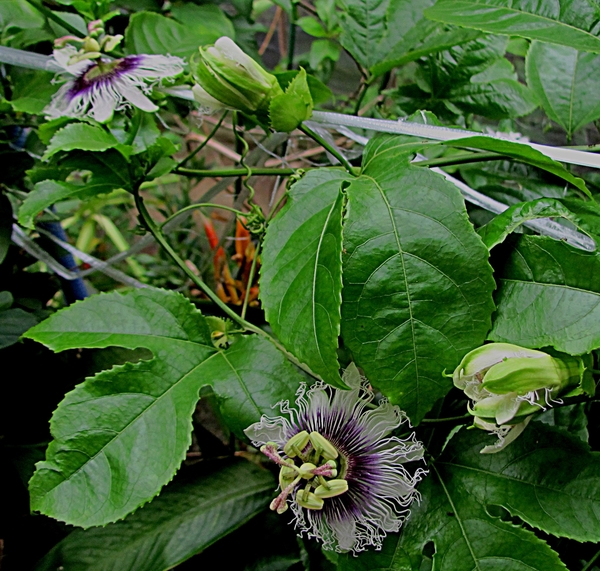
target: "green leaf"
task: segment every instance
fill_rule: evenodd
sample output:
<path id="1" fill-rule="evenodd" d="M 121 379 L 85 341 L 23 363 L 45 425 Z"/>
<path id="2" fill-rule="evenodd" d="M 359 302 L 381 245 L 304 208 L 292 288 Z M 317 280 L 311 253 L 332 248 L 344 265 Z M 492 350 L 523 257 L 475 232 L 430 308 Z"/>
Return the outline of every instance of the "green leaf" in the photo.
<path id="1" fill-rule="evenodd" d="M 100 528 L 74 531 L 56 546 L 36 567 L 36 571 L 53 571 L 61 567 L 70 571 L 112 571 L 125 568 L 129 571 L 166 571 L 206 548 L 244 523 L 267 506 L 276 484 L 269 472 L 246 461 L 239 460 L 214 463 L 186 475 L 166 487 L 160 496 L 123 521 Z"/>
<path id="2" fill-rule="evenodd" d="M 357 62 L 368 69 L 380 64 L 389 58 L 390 52 L 396 54 L 400 51 L 410 49 L 403 44 L 402 48 L 395 46 L 400 45 L 405 36 L 409 36 L 410 45 L 426 36 L 428 31 L 423 30 L 421 22 L 423 18 L 423 10 L 433 4 L 433 0 L 338 0 L 338 5 L 341 10 L 340 17 L 340 23 L 342 30 L 340 41 L 345 49 L 349 51 Z M 419 30 L 415 33 L 411 30 L 416 27 Z"/>
<path id="3" fill-rule="evenodd" d="M 306 33 L 311 36 L 319 38 L 326 38 L 331 35 L 324 29 L 322 24 L 316 18 L 312 17 L 302 17 L 297 20 L 296 24 Z"/>
<path id="4" fill-rule="evenodd" d="M 280 401 L 293 401 L 297 390 L 304 378 L 282 353 L 269 341 L 259 336 L 245 336 L 238 340 L 226 351 L 222 351 L 203 366 L 202 373 L 212 386 L 219 399 L 221 413 L 229 428 L 240 438 L 245 439 L 243 430 L 253 423 L 258 421 L 263 414 L 273 415 L 273 406 Z"/>
<path id="5" fill-rule="evenodd" d="M 213 34 L 203 35 L 198 33 L 195 29 L 182 24 L 174 20 L 152 12 L 137 12 L 131 18 L 125 34 L 125 43 L 128 53 L 135 54 L 141 53 L 152 54 L 167 54 L 187 58 L 197 52 L 199 46 L 212 42 Z"/>
<path id="6" fill-rule="evenodd" d="M 212 4 L 197 5 L 192 3 L 188 3 L 180 5 L 171 6 L 171 13 L 176 20 L 192 31 L 196 37 L 197 45 L 202 45 L 213 44 L 219 37 L 226 36 L 235 40 L 235 32 L 234 25 L 219 6 Z"/>
<path id="7" fill-rule="evenodd" d="M 76 150 L 76 149 L 90 151 L 104 151 L 108 149 L 116 147 L 120 143 L 113 135 L 102 128 L 85 123 L 71 123 L 56 132 L 51 139 L 42 160 L 47 160 L 58 152 Z"/>
<path id="8" fill-rule="evenodd" d="M 416 111 L 426 108 L 432 111 L 437 115 L 452 118 L 456 123 L 456 116 L 473 113 L 496 119 L 516 117 L 530 113 L 538 104 L 532 92 L 525 86 L 519 83 L 513 66 L 504 56 L 508 42 L 506 38 L 498 36 L 483 36 L 469 41 L 465 41 L 441 53 L 435 58 L 422 59 L 419 63 L 414 84 L 402 85 L 396 90 L 398 103 L 404 112 Z M 428 26 L 435 26 L 431 21 Z"/>
<path id="9" fill-rule="evenodd" d="M 308 173 L 291 187 L 287 204 L 268 226 L 263 248 L 260 285 L 260 294 L 267 320 L 283 345 L 315 373 L 334 386 L 344 387 L 339 375 L 339 366 L 336 353 L 340 326 L 342 225 L 343 197 L 341 190 L 343 184 L 350 176 L 338 169 L 319 169 Z"/>
<path id="10" fill-rule="evenodd" d="M 273 98 L 269 106 L 269 116 L 272 128 L 281 132 L 291 132 L 312 115 L 313 106 L 313 102 L 307 81 L 307 74 L 302 67 L 300 71 L 289 84 L 284 93 Z"/>
<path id="11" fill-rule="evenodd" d="M 497 216 L 487 224 L 479 229 L 478 232 L 486 246 L 490 249 L 501 243 L 522 224 L 528 221 L 541 218 L 558 217 L 563 218 L 572 222 L 581 229 L 586 230 L 588 226 L 558 200 L 549 198 L 542 198 L 532 201 L 515 204 L 502 213 Z"/>
<path id="12" fill-rule="evenodd" d="M 477 38 L 481 33 L 477 31 L 466 31 L 462 29 L 455 29 L 447 30 L 440 25 L 423 19 L 386 53 L 382 60 L 372 66 L 371 71 L 374 76 L 379 76 L 394 68 L 401 66 L 425 56 L 446 50 L 452 47 Z"/>
<path id="13" fill-rule="evenodd" d="M 533 93 L 524 85 L 513 79 L 501 78 L 491 80 L 477 81 L 473 77 L 470 83 L 466 83 L 449 91 L 448 100 L 464 113 L 476 113 L 494 119 L 513 118 L 527 115 L 533 111 L 538 105 Z"/>
<path id="14" fill-rule="evenodd" d="M 496 139 L 490 137 L 480 136 L 475 136 L 443 142 L 444 145 L 455 147 L 465 147 L 496 152 L 526 163 L 551 173 L 567 181 L 591 198 L 591 194 L 584 181 L 580 178 L 573 175 L 558 162 L 548 157 L 541 152 L 529 146 L 515 142 Z"/>
<path id="15" fill-rule="evenodd" d="M 549 44 L 535 41 L 530 45 L 526 61 L 527 82 L 536 94 L 549 117 L 564 128 L 569 138 L 576 131 L 600 117 L 600 103 L 597 98 L 597 94 L 600 89 L 600 55 L 581 52 L 569 47 Z"/>
<path id="16" fill-rule="evenodd" d="M 571 354 L 583 354 L 600 347 L 600 285 L 597 277 L 600 273 L 600 254 L 582 251 L 546 237 L 523 236 L 516 243 L 516 247 L 506 261 L 501 271 L 497 299 L 498 311 L 489 339 L 496 341 L 503 341 L 534 348 L 552 346 L 560 351 Z"/>
<path id="17" fill-rule="evenodd" d="M 338 62 L 341 52 L 341 47 L 336 43 L 327 39 L 317 40 L 312 42 L 308 57 L 308 61 L 311 69 L 318 69 L 319 65 L 325 60 L 328 59 L 334 62 Z M 311 95 L 313 91 L 311 87 Z"/>
<path id="18" fill-rule="evenodd" d="M 3 31 L 17 29 L 39 29 L 43 27 L 45 22 L 44 18 L 38 10 L 33 7 L 30 3 L 25 0 L 6 0 L 0 3 L 0 27 Z"/>
<path id="19" fill-rule="evenodd" d="M 181 294 L 145 288 L 122 295 L 115 292 L 91 297 L 59 312 L 29 331 L 26 336 L 41 342 L 58 352 L 70 348 L 102 348 L 116 346 L 131 349 L 143 347 L 152 351 L 154 359 L 115 367 L 87 380 L 68 394 L 53 415 L 51 429 L 54 440 L 49 446 L 45 462 L 40 463 L 30 483 L 32 509 L 81 527 L 101 525 L 120 519 L 154 497 L 172 477 L 183 459 L 191 441 L 191 416 L 202 387 L 212 385 L 227 415 L 237 415 L 240 425 L 257 421 L 279 397 L 292 398 L 300 378 L 293 374 L 282 355 L 260 341 L 244 340 L 234 345 L 232 353 L 217 350 L 212 344 L 209 330 L 202 315 Z M 262 371 L 271 382 L 258 381 Z M 257 353 L 244 355 L 245 349 Z"/>
<path id="20" fill-rule="evenodd" d="M 32 327 L 37 324 L 38 320 L 31 314 L 19 308 L 13 308 L 0 311 L 0 349 L 7 347 L 14 344 L 18 341 L 22 334 Z"/>
<path id="21" fill-rule="evenodd" d="M 459 469 L 441 462 L 431 466 L 431 473 L 418 488 L 423 498 L 419 505 L 412 508 L 410 517 L 399 534 L 392 534 L 386 539 L 380 552 L 370 551 L 357 557 L 346 555 L 340 556 L 339 571 L 412 571 L 428 568 L 423 552 L 426 545 L 433 544 L 435 551 L 433 558 L 433 569 L 437 571 L 482 571 L 486 570 L 535 571 L 566 571 L 567 569 L 550 547 L 531 532 L 520 527 L 491 517 L 486 510 L 486 503 L 479 498 L 476 492 L 486 492 L 482 485 L 483 475 L 474 483 Z M 464 432 L 452 439 L 464 444 Z"/>
<path id="22" fill-rule="evenodd" d="M 0 194 L 0 264 L 4 261 L 10 245 L 11 241 L 13 218 L 12 206 L 8 198 L 4 194 Z"/>
<path id="23" fill-rule="evenodd" d="M 102 194 L 107 194 L 118 188 L 129 189 L 131 184 L 128 175 L 128 165 L 124 158 L 116 151 L 112 150 L 104 153 L 90 153 L 80 152 L 71 154 L 66 160 L 61 163 L 65 176 L 73 171 L 91 171 L 91 177 L 83 184 L 76 184 L 54 180 L 44 180 L 36 183 L 33 189 L 22 203 L 18 213 L 18 220 L 21 225 L 32 228 L 34 224 L 34 219 L 41 211 L 50 206 L 65 199 L 78 198 L 83 199 Z"/>
<path id="24" fill-rule="evenodd" d="M 588 446 L 575 437 L 539 423 L 532 423 L 518 439 L 500 453 L 492 454 L 479 454 L 482 444 L 491 438 L 476 431 L 463 432 L 460 438 L 451 441 L 443 460 L 439 465 L 452 472 L 452 478 L 458 478 L 464 488 L 469 490 L 480 504 L 502 506 L 514 517 L 518 517 L 530 525 L 552 535 L 584 541 L 600 542 L 600 453 L 590 453 Z"/>
<path id="25" fill-rule="evenodd" d="M 519 162 L 505 160 L 488 162 L 474 163 L 460 167 L 460 174 L 468 185 L 496 199 L 509 205 L 541 198 L 563 198 L 565 194 L 564 182 L 557 180 L 558 185 L 548 181 L 544 172 Z M 574 188 L 569 193 L 574 194 Z"/>
<path id="26" fill-rule="evenodd" d="M 58 88 L 58 85 L 52 82 L 54 74 L 47 72 L 37 70 L 35 71 L 16 68 L 11 73 L 11 77 L 13 81 L 13 85 L 11 105 L 14 111 L 32 114 L 40 114 L 43 110 L 50 102 L 52 97 Z"/>
<path id="27" fill-rule="evenodd" d="M 30 228 L 34 228 L 34 218 L 44 209 L 60 201 L 73 197 L 86 194 L 85 187 L 69 183 L 52 180 L 45 180 L 36 184 L 33 190 L 29 193 L 19 209 L 18 216 L 18 220 L 20 225 Z"/>
<path id="28" fill-rule="evenodd" d="M 370 381 L 395 403 L 400 404 L 414 423 L 418 423 L 435 402 L 450 390 L 451 382 L 442 376 L 442 370 L 453 370 L 464 354 L 482 343 L 489 327 L 493 305 L 491 295 L 495 286 L 487 259 L 487 251 L 468 220 L 463 200 L 457 188 L 439 175 L 427 169 L 411 166 L 407 155 L 402 153 L 401 138 L 380 135 L 368 144 L 364 154 L 362 175 L 347 187 L 348 203 L 347 221 L 344 227 L 344 278 L 342 314 L 342 338 Z"/>
<path id="29" fill-rule="evenodd" d="M 110 126 L 111 133 L 116 137 L 121 144 L 131 146 L 133 155 L 141 153 L 145 151 L 157 142 L 160 135 L 160 131 L 156 124 L 154 114 L 144 112 L 140 110 L 136 110 L 130 121 L 122 115 L 112 120 Z"/>
<path id="30" fill-rule="evenodd" d="M 558 0 L 551 2 L 530 2 L 523 0 L 518 0 L 507 3 L 496 0 L 439 0 L 434 6 L 425 10 L 425 16 L 433 20 L 469 28 L 474 28 L 485 32 L 520 37 L 568 46 L 579 50 L 600 53 L 600 38 L 598 37 L 597 14 L 594 4 L 585 0 Z"/>

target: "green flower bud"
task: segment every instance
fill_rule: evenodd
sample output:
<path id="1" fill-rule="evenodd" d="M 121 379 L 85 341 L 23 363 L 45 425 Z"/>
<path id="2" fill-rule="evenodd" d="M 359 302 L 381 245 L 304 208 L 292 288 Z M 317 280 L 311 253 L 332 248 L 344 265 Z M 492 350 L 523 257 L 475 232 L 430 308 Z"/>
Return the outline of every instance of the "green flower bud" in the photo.
<path id="1" fill-rule="evenodd" d="M 453 373 L 453 384 L 462 390 L 473 402 L 473 407 L 468 409 L 475 418 L 474 425 L 498 435 L 501 444 L 486 448 L 484 452 L 497 452 L 518 436 L 525 426 L 531 415 L 552 406 L 558 397 L 574 389 L 580 391 L 585 390 L 584 375 L 585 367 L 582 358 L 567 356 L 555 357 L 543 352 L 503 343 L 492 343 L 478 348 L 468 353 Z"/>
<path id="2" fill-rule="evenodd" d="M 199 102 L 212 109 L 215 105 L 209 105 L 210 100 L 205 97 L 206 93 L 222 107 L 237 109 L 248 114 L 264 114 L 268 112 L 271 99 L 283 93 L 276 77 L 265 70 L 255 61 L 243 52 L 230 38 L 220 37 L 213 46 L 199 49 L 199 55 L 191 63 L 193 76 L 202 89 L 202 92 L 194 92 Z"/>
<path id="3" fill-rule="evenodd" d="M 324 484 L 317 487 L 314 493 L 317 497 L 322 498 L 329 498 L 334 497 L 340 495 L 344 493 L 348 490 L 348 484 L 346 480 L 340 479 L 328 480 L 325 484 Z"/>

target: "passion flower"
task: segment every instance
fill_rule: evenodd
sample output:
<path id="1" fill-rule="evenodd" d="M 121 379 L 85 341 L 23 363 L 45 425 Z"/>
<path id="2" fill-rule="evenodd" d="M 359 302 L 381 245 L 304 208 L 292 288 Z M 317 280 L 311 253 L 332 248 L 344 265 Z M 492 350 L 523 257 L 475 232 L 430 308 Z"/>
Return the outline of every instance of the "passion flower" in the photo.
<path id="1" fill-rule="evenodd" d="M 280 493 L 271 504 L 271 509 L 281 514 L 289 508 L 293 512 L 296 528 L 301 533 L 320 540 L 327 550 L 360 552 L 370 547 L 380 549 L 386 533 L 398 531 L 409 512 L 409 505 L 420 496 L 414 488 L 426 472 L 421 466 L 409 471 L 404 464 L 423 460 L 423 447 L 412 432 L 405 440 L 388 434 L 407 421 L 406 414 L 383 399 L 376 407 L 372 403 L 374 395 L 353 364 L 346 371 L 343 378 L 350 390 L 337 389 L 320 382 L 309 388 L 301 386 L 293 409 L 287 401 L 278 404 L 282 415 L 275 417 L 263 416 L 260 421 L 247 428 L 245 433 L 260 450 L 280 466 Z"/>

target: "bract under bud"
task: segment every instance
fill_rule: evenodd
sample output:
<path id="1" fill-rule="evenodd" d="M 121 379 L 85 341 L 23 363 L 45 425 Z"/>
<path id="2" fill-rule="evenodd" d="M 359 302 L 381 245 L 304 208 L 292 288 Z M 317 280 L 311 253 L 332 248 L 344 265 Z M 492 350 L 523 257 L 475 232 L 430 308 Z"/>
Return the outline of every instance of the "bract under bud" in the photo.
<path id="1" fill-rule="evenodd" d="M 199 49 L 199 56 L 191 62 L 194 78 L 205 92 L 223 107 L 237 109 L 248 114 L 263 114 L 267 113 L 271 99 L 283 92 L 275 76 L 266 71 L 255 61 L 246 54 L 229 37 L 221 37 L 211 46 Z"/>

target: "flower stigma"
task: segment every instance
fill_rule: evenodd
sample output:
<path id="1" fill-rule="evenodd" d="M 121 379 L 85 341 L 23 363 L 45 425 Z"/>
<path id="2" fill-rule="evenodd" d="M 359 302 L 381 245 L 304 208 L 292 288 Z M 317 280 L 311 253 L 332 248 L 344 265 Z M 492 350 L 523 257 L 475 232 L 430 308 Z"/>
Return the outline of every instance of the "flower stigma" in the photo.
<path id="1" fill-rule="evenodd" d="M 296 494 L 295 502 L 306 509 L 321 510 L 324 504 L 323 499 L 338 496 L 348 491 L 348 484 L 342 477 L 336 478 L 338 474 L 337 465 L 333 458 L 337 458 L 340 454 L 331 443 L 316 431 L 309 434 L 304 430 L 288 440 L 284 447 L 284 451 L 291 459 L 285 460 L 278 455 L 276 442 L 269 442 L 261 447 L 260 451 L 281 466 L 279 476 L 279 480 L 282 491 L 272 502 L 270 508 L 278 513 L 284 513 L 287 509 L 287 498 L 295 486 L 303 479 L 307 481 L 304 489 Z"/>

